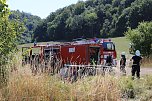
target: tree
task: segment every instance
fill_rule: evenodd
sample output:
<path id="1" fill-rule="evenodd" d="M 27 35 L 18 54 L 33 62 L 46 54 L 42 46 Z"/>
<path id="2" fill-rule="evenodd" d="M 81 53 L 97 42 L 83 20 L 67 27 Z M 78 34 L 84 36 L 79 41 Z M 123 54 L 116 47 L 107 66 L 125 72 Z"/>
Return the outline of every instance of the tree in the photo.
<path id="1" fill-rule="evenodd" d="M 25 30 L 22 34 L 18 40 L 18 44 L 19 42 L 20 44 L 32 42 L 32 41 L 34 34 L 35 33 L 33 33 L 36 28 L 38 24 L 40 24 L 42 20 L 41 19 L 40 17 L 32 15 L 29 13 L 21 12 L 18 10 L 14 11 L 10 11 L 9 19 L 12 21 L 14 20 L 20 22 L 18 23 L 22 23 L 25 27 Z"/>
<path id="2" fill-rule="evenodd" d="M 133 46 L 135 49 L 136 50 L 140 50 L 142 54 L 149 57 L 152 53 L 152 22 L 143 22 L 142 24 L 141 22 L 137 28 L 132 30 L 130 28 L 125 34 L 130 40 L 133 44 Z"/>
<path id="3" fill-rule="evenodd" d="M 90 37 L 94 37 L 96 34 L 95 28 L 97 28 L 95 26 L 97 22 L 97 20 L 98 18 L 96 13 L 92 13 L 91 11 L 89 12 L 87 12 L 84 17 L 85 23 L 85 25 L 87 29 L 89 32 L 87 33 L 90 33 L 86 36 Z"/>
<path id="4" fill-rule="evenodd" d="M 72 34 L 67 36 L 70 36 L 70 40 L 71 39 L 83 36 L 83 35 L 82 31 L 83 33 L 82 28 L 84 23 L 84 19 L 83 16 L 77 15 L 76 14 L 73 18 L 71 17 L 67 19 L 66 23 L 66 27 L 70 29 L 71 33 L 69 34 Z"/>
<path id="5" fill-rule="evenodd" d="M 133 4 L 132 2 L 132 7 L 129 13 L 128 12 L 129 18 L 129 23 L 131 28 L 136 28 L 138 26 L 139 22 L 146 21 L 151 21 L 152 19 L 152 11 L 151 13 L 152 9 L 152 0 L 136 0 Z"/>
<path id="6" fill-rule="evenodd" d="M 79 15 L 84 12 L 85 8 L 85 5 L 83 1 L 79 1 L 74 7 L 74 13 L 75 15 Z"/>
<path id="7" fill-rule="evenodd" d="M 17 48 L 17 43 L 16 45 L 17 38 L 20 34 L 21 33 L 22 33 L 24 29 L 22 25 L 23 24 L 18 23 L 18 21 L 11 21 L 8 19 L 10 12 L 8 9 L 8 7 L 6 3 L 6 0 L 0 0 L 0 87 L 4 84 L 5 84 L 7 80 L 6 73 L 6 65 L 9 61 L 9 57 L 11 61 L 11 59 L 10 55 L 14 52 L 15 52 Z"/>

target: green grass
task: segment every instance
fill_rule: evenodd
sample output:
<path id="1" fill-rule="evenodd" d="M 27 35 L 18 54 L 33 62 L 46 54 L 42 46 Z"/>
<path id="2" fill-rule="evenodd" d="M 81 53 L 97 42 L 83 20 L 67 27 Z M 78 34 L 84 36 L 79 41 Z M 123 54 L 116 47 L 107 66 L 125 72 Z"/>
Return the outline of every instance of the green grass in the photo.
<path id="1" fill-rule="evenodd" d="M 115 44 L 117 53 L 117 57 L 119 60 L 121 53 L 121 52 L 125 52 L 128 59 L 129 58 L 130 58 L 131 55 L 129 53 L 129 45 L 130 41 L 127 39 L 125 38 L 127 37 L 120 37 L 116 38 L 112 38 L 112 40 Z"/>

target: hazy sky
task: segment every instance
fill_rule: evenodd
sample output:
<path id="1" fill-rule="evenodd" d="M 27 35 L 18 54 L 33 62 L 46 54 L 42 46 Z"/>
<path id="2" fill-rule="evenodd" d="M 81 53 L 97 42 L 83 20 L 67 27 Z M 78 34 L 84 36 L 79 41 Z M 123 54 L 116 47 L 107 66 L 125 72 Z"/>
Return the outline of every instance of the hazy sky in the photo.
<path id="1" fill-rule="evenodd" d="M 78 0 L 8 0 L 7 3 L 8 4 L 10 9 L 13 10 L 17 10 L 18 8 L 18 10 L 33 14 L 33 15 L 37 15 L 41 17 L 41 18 L 45 18 L 46 17 L 52 12 L 53 12 L 58 9 L 63 7 L 68 6 L 68 5 L 77 3 Z"/>

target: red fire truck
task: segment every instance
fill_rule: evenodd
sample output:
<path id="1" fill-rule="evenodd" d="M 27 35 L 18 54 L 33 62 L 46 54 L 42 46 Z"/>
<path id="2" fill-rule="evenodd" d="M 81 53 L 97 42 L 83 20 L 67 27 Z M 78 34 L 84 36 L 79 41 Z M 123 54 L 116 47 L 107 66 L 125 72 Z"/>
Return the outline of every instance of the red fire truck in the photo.
<path id="1" fill-rule="evenodd" d="M 112 57 L 113 65 L 116 65 L 116 52 L 114 43 L 110 40 L 112 39 L 102 39 L 97 42 L 91 41 L 93 40 L 77 41 L 77 42 L 72 44 L 66 45 L 61 46 L 61 51 L 60 49 L 61 55 L 61 57 L 63 61 L 63 63 L 67 63 L 84 64 L 104 64 L 105 66 L 107 56 L 111 55 L 110 56 Z"/>
<path id="2" fill-rule="evenodd" d="M 106 59 L 108 55 L 111 55 L 113 60 L 113 65 L 116 65 L 116 52 L 114 43 L 109 39 L 99 39 L 98 42 L 96 42 L 92 40 L 84 40 L 72 42 L 67 43 L 48 45 L 50 44 L 44 45 L 38 45 L 31 47 L 23 47 L 22 50 L 23 54 L 24 53 L 26 52 L 23 52 L 23 48 L 25 48 L 29 50 L 29 54 L 28 59 L 29 61 L 29 57 L 31 59 L 36 56 L 35 55 L 33 49 L 35 49 L 39 48 L 39 51 L 37 52 L 38 58 L 39 56 L 40 63 L 41 63 L 53 57 L 57 57 L 58 59 L 58 60 L 62 61 L 62 64 L 74 64 L 78 65 L 83 64 L 81 65 L 94 64 L 105 64 Z M 24 59 L 25 61 L 25 58 Z"/>

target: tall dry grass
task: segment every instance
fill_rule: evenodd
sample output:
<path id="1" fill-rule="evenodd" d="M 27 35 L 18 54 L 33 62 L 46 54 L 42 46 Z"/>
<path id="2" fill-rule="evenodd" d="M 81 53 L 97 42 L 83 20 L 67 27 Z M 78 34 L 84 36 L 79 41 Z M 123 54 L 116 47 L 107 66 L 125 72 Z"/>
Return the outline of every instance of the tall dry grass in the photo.
<path id="1" fill-rule="evenodd" d="M 113 76 L 105 75 L 104 77 L 99 75 L 100 76 L 91 76 L 80 79 L 76 82 L 72 83 L 62 81 L 58 74 L 51 76 L 47 74 L 38 74 L 34 76 L 33 77 L 32 72 L 29 65 L 22 67 L 21 62 L 14 59 L 14 63 L 13 61 L 11 65 L 8 66 L 11 68 L 9 74 L 9 79 L 7 85 L 0 89 L 0 101 L 119 101 L 131 99 L 135 99 L 143 101 L 147 101 L 152 99 L 152 91 L 151 93 L 152 87 L 152 76 L 146 76 L 139 80 L 136 80 L 132 81 L 131 78 L 125 77 L 117 78 Z"/>
<path id="2" fill-rule="evenodd" d="M 49 76 L 45 74 L 38 75 L 34 76 L 30 73 L 29 67 L 24 67 L 26 68 L 21 68 L 14 72 L 10 73 L 10 76 L 9 80 L 8 85 L 2 89 L 1 88 L 0 98 L 1 100 L 8 101 L 116 101 L 120 100 L 120 91 L 118 85 L 117 79 L 109 76 L 109 77 L 96 76 L 94 77 L 89 77 L 76 81 L 78 82 L 72 83 L 73 84 L 67 82 L 63 83 L 63 81 L 61 81 L 58 75 L 53 76 Z"/>
<path id="3" fill-rule="evenodd" d="M 76 89 L 77 95 L 77 99 L 78 97 L 80 101 L 119 101 L 120 99 L 120 90 L 118 85 L 118 81 L 117 79 L 110 76 L 104 77 L 100 76 L 96 76 L 94 77 L 90 77 L 76 83 L 77 84 L 76 88 L 78 89 Z"/>
<path id="4" fill-rule="evenodd" d="M 150 58 L 144 57 L 142 60 L 142 66 L 145 67 L 152 67 L 152 56 L 148 57 Z"/>
<path id="5" fill-rule="evenodd" d="M 63 82 L 58 75 L 50 76 L 46 74 L 41 74 L 33 76 L 31 71 L 29 67 L 28 66 L 23 68 L 19 68 L 17 71 L 11 72 L 9 78 L 8 85 L 3 87 L 3 89 L 0 89 L 0 101 L 119 101 L 132 99 L 133 100 L 138 100 L 145 101 L 152 100 L 152 91 L 151 93 L 152 87 L 152 76 L 146 76 L 142 77 L 139 81 L 138 79 L 133 81 L 130 77 L 125 77 L 117 78 L 112 76 L 106 75 L 105 77 L 98 75 L 100 76 L 94 76 L 86 77 L 77 81 L 78 82 L 71 83 L 67 82 Z"/>

